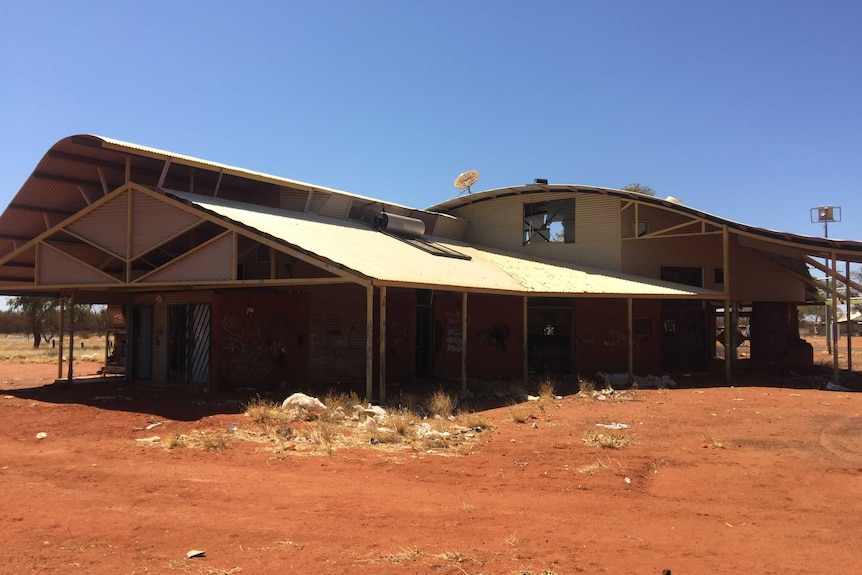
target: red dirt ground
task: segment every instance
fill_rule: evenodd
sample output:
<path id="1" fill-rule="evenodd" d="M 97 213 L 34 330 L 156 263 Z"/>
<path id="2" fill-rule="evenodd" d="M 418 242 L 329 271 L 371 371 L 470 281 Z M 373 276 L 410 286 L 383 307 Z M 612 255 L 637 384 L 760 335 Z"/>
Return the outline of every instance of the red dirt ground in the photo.
<path id="1" fill-rule="evenodd" d="M 827 377 L 745 378 L 732 388 L 691 377 L 675 390 L 637 390 L 635 401 L 589 401 L 572 394 L 554 402 L 528 424 L 514 423 L 506 406 L 487 411 L 497 428 L 477 434 L 478 446 L 469 456 L 453 457 L 413 450 L 346 449 L 329 456 L 275 456 L 259 444 L 237 442 L 220 451 L 138 446 L 135 438 L 243 423 L 241 398 L 141 389 L 113 379 L 74 383 L 70 390 L 52 386 L 56 366 L 0 363 L 0 484 L 2 490 L 0 574 L 60 573 L 139 574 L 421 573 L 446 575 L 611 573 L 616 574 L 727 574 L 862 573 L 862 441 L 862 394 L 811 389 Z M 626 422 L 635 445 L 617 450 L 585 446 L 580 437 L 598 423 Z M 95 373 L 97 364 L 76 364 L 77 376 Z M 165 422 L 154 431 L 138 430 L 153 421 Z M 187 559 L 191 549 L 206 550 L 205 557 Z"/>

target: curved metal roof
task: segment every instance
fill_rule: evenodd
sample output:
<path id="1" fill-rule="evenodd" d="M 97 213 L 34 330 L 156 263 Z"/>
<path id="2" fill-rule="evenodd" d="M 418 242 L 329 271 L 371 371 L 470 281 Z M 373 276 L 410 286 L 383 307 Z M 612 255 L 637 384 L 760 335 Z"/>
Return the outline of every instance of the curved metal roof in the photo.
<path id="1" fill-rule="evenodd" d="M 204 195 L 211 195 L 216 187 L 242 194 L 251 194 L 271 188 L 281 187 L 296 190 L 328 193 L 366 202 L 377 202 L 407 210 L 411 208 L 342 191 L 147 147 L 95 135 L 73 135 L 60 140 L 49 149 L 0 216 L 0 258 L 12 252 L 18 246 L 89 205 L 126 182 L 133 181 L 146 185 L 163 185 L 170 188 L 188 189 L 189 179 L 194 171 L 194 188 Z M 171 186 L 171 181 L 180 183 Z"/>
<path id="2" fill-rule="evenodd" d="M 541 193 L 579 193 L 611 196 L 652 205 L 702 219 L 721 226 L 727 225 L 729 230 L 776 243 L 798 247 L 807 254 L 819 257 L 829 257 L 833 249 L 841 259 L 862 263 L 862 241 L 832 239 L 796 234 L 748 225 L 716 216 L 673 201 L 624 190 L 592 186 L 559 184 L 529 184 L 484 191 L 466 195 L 462 195 L 426 208 L 427 210 L 450 213 L 461 207 L 508 197 Z"/>

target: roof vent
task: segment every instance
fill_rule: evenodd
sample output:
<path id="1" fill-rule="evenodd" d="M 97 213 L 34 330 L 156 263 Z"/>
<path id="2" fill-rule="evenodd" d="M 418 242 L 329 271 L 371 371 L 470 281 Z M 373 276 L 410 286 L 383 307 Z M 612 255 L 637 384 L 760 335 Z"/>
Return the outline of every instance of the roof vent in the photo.
<path id="1" fill-rule="evenodd" d="M 418 219 L 384 212 L 380 212 L 375 218 L 374 225 L 375 229 L 386 232 L 403 236 L 421 237 L 425 232 L 425 225 L 423 221 Z"/>
<path id="2" fill-rule="evenodd" d="M 546 185 L 548 184 L 548 180 L 544 178 L 535 178 L 534 180 L 534 184 L 539 185 Z"/>

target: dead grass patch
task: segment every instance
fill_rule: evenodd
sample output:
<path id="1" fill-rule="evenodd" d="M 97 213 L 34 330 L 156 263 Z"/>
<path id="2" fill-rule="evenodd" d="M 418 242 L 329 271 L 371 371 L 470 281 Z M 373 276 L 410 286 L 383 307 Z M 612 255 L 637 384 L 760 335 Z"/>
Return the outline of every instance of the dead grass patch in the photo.
<path id="1" fill-rule="evenodd" d="M 453 415 L 457 405 L 455 398 L 441 390 L 438 390 L 431 395 L 428 402 L 428 408 L 432 415 L 437 416 L 443 419 L 447 419 Z"/>
<path id="2" fill-rule="evenodd" d="M 192 431 L 187 434 L 180 432 L 174 433 L 164 446 L 168 450 L 182 447 L 183 448 L 197 449 L 208 451 L 221 450 L 229 448 L 230 433 L 226 431 L 216 430 L 205 430 L 201 431 Z"/>
<path id="3" fill-rule="evenodd" d="M 581 474 L 592 474 L 602 469 L 608 468 L 606 464 L 600 460 L 595 460 L 597 461 L 578 467 L 577 472 Z"/>
<path id="4" fill-rule="evenodd" d="M 552 380 L 548 379 L 540 383 L 538 394 L 541 401 L 547 402 L 552 401 L 556 398 L 555 389 L 555 385 Z"/>
<path id="5" fill-rule="evenodd" d="M 42 342 L 39 348 L 33 348 L 32 335 L 19 334 L 0 335 L 0 360 L 5 360 L 28 364 L 48 364 L 57 362 L 59 355 L 59 338 L 55 347 L 49 342 Z M 105 339 L 102 335 L 93 337 L 89 336 L 84 337 L 76 336 L 74 340 L 75 347 L 73 359 L 77 362 L 104 362 L 105 354 Z M 68 361 L 69 340 L 68 335 L 63 341 L 64 357 L 64 364 Z"/>
<path id="6" fill-rule="evenodd" d="M 249 402 L 244 408 L 244 412 L 254 423 L 265 426 L 272 426 L 288 424 L 293 420 L 292 415 L 282 410 L 280 404 L 270 400 L 257 397 L 249 401 Z"/>
<path id="7" fill-rule="evenodd" d="M 509 418 L 516 423 L 522 424 L 527 422 L 534 417 L 533 409 L 531 405 L 522 403 L 520 404 L 513 404 L 508 407 Z"/>
<path id="8" fill-rule="evenodd" d="M 338 394 L 330 393 L 325 396 L 327 409 L 312 420 L 297 420 L 295 414 L 282 410 L 280 404 L 258 397 L 251 400 L 243 407 L 247 420 L 240 426 L 232 424 L 224 430 L 198 430 L 176 433 L 162 444 L 166 449 L 185 448 L 212 450 L 228 448 L 234 441 L 246 441 L 270 445 L 271 452 L 279 459 L 291 454 L 332 455 L 339 449 L 370 447 L 381 449 L 407 449 L 438 454 L 459 455 L 476 447 L 475 437 L 478 433 L 494 427 L 493 420 L 480 413 L 462 413 L 452 416 L 456 400 L 442 392 L 436 392 L 427 400 L 439 413 L 433 418 L 424 418 L 406 409 L 385 411 L 361 407 L 359 399 L 355 394 Z M 442 417 L 443 413 L 451 413 L 447 418 Z"/>
<path id="9" fill-rule="evenodd" d="M 634 445 L 634 441 L 629 437 L 613 431 L 597 431 L 591 430 L 583 433 L 582 440 L 586 445 L 610 449 L 620 449 Z"/>
<path id="10" fill-rule="evenodd" d="M 493 429 L 495 426 L 492 420 L 488 417 L 478 412 L 460 413 L 456 419 L 457 423 L 467 428 L 478 430 Z"/>

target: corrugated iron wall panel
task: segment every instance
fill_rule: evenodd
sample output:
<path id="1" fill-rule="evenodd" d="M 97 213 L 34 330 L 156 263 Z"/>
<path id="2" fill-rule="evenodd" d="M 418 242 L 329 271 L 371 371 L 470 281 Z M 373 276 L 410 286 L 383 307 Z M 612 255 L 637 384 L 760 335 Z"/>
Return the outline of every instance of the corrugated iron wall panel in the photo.
<path id="1" fill-rule="evenodd" d="M 351 198 L 347 196 L 332 194 L 320 208 L 319 211 L 320 215 L 341 218 L 345 218 Z"/>
<path id="2" fill-rule="evenodd" d="M 163 241 L 202 219 L 172 206 L 141 192 L 135 192 L 132 198 L 132 257 L 137 257 Z"/>
<path id="3" fill-rule="evenodd" d="M 468 226 L 468 222 L 465 220 L 448 217 L 440 215 L 437 219 L 433 230 L 432 235 L 444 238 L 462 241 L 466 235 Z"/>
<path id="4" fill-rule="evenodd" d="M 121 258 L 127 257 L 128 209 L 129 192 L 125 192 L 110 200 L 105 204 L 69 225 L 67 229 Z"/>
<path id="5" fill-rule="evenodd" d="M 57 249 L 45 244 L 40 244 L 38 272 L 38 285 L 88 284 L 97 284 L 120 283 L 112 278 L 95 270 L 72 258 Z"/>
<path id="6" fill-rule="evenodd" d="M 723 291 L 723 284 L 714 283 L 714 268 L 723 268 L 722 243 L 722 236 L 688 236 L 676 238 L 642 238 L 623 242 L 622 272 L 658 279 L 662 276 L 659 269 L 663 266 L 688 267 L 703 268 L 704 288 Z"/>
<path id="7" fill-rule="evenodd" d="M 280 191 L 280 199 L 279 208 L 302 212 L 304 212 L 306 207 L 309 194 L 309 191 L 298 190 L 282 187 Z"/>
<path id="8" fill-rule="evenodd" d="M 309 379 L 316 383 L 333 385 L 340 382 L 354 384 L 364 382 L 366 361 L 366 312 L 365 307 L 366 291 L 364 287 L 354 284 L 333 286 L 320 286 L 309 292 L 310 318 L 310 352 Z"/>
<path id="9" fill-rule="evenodd" d="M 319 213 L 321 209 L 328 199 L 333 195 L 329 192 L 317 190 L 314 190 L 308 211 L 314 213 Z"/>
<path id="10" fill-rule="evenodd" d="M 734 301 L 789 302 L 805 302 L 805 284 L 802 279 L 780 264 L 776 256 L 754 249 L 737 245 L 731 242 L 731 267 L 730 280 L 731 296 Z"/>
<path id="11" fill-rule="evenodd" d="M 638 222 L 648 222 L 648 232 L 652 233 L 691 221 L 692 217 L 651 206 L 641 205 L 637 208 L 638 216 Z M 621 213 L 621 237 L 633 237 L 635 208 L 631 206 Z M 698 221 L 691 225 L 669 232 L 673 234 L 700 232 L 702 224 Z M 717 228 L 713 225 L 707 224 L 708 232 Z"/>
<path id="12" fill-rule="evenodd" d="M 455 211 L 454 216 L 470 221 L 465 237 L 468 242 L 510 250 L 523 253 L 523 203 L 532 201 L 533 195 L 496 199 L 466 206 Z"/>
<path id="13" fill-rule="evenodd" d="M 233 239 L 232 234 L 227 234 L 214 242 L 203 247 L 194 252 L 175 259 L 150 275 L 143 279 L 140 283 L 148 284 L 166 282 L 186 282 L 191 283 L 209 281 L 222 281 L 231 280 L 233 275 Z"/>

